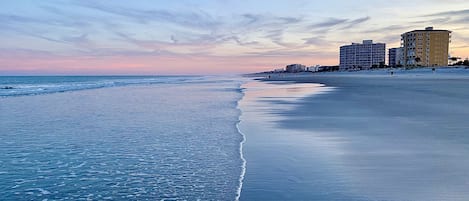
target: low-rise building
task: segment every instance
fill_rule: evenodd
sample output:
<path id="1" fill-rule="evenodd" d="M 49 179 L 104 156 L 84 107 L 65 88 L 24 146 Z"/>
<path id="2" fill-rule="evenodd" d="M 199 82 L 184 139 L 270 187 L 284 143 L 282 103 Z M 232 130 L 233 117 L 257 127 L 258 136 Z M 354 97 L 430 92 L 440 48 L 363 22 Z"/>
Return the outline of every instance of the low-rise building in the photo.
<path id="1" fill-rule="evenodd" d="M 281 73 L 286 71 L 282 68 L 277 68 L 279 69 L 274 69 L 273 72 L 276 73 Z"/>
<path id="2" fill-rule="evenodd" d="M 311 72 L 317 72 L 319 67 L 319 65 L 315 65 L 317 66 L 311 66 L 306 68 L 306 71 Z"/>
<path id="3" fill-rule="evenodd" d="M 300 72 L 304 72 L 306 70 L 306 66 L 301 64 L 291 64 L 286 66 L 286 72 L 293 73 Z"/>

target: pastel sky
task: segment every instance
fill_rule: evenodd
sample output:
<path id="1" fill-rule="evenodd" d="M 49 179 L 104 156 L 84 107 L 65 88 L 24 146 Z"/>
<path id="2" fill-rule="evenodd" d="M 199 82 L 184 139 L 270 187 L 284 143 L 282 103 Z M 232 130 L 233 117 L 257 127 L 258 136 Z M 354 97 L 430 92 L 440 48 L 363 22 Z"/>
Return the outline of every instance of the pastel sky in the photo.
<path id="1" fill-rule="evenodd" d="M 338 46 L 368 39 L 386 43 L 388 47 L 399 47 L 401 33 L 430 26 L 453 31 L 449 54 L 465 58 L 469 56 L 469 0 L 357 0 L 353 1 L 339 0 L 316 1 L 312 0 L 196 0 L 131 0 L 11 0 L 2 2 L 0 9 L 0 75 L 94 74 L 215 74 L 255 72 L 279 68 L 291 63 L 301 63 L 307 65 L 338 65 Z"/>

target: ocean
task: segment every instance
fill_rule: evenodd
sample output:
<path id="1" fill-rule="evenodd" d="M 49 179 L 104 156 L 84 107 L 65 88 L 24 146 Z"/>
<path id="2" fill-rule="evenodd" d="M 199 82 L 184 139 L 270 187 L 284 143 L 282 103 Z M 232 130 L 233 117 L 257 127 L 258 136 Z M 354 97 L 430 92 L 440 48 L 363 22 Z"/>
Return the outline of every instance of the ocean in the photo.
<path id="1" fill-rule="evenodd" d="M 227 79 L 214 77 L 192 76 L 70 76 L 25 77 L 0 77 L 0 162 L 0 200 L 235 200 L 239 194 L 241 173 L 243 172 L 243 161 L 240 155 L 240 144 L 243 139 L 236 126 L 240 113 L 236 103 L 242 96 L 240 89 L 241 82 L 231 78 Z"/>

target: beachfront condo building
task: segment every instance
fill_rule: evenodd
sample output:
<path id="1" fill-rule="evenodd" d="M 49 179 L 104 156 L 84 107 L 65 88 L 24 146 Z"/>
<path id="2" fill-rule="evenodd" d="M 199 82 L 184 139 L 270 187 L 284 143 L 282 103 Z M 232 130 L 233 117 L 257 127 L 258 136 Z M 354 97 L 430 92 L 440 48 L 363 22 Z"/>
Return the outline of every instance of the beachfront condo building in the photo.
<path id="1" fill-rule="evenodd" d="M 403 48 L 404 66 L 448 66 L 448 57 L 449 45 L 451 37 L 451 31 L 445 30 L 436 30 L 432 27 L 428 27 L 423 30 L 416 30 L 408 32 L 401 35 L 401 45 Z"/>
<path id="2" fill-rule="evenodd" d="M 402 66 L 403 64 L 403 48 L 401 47 L 397 48 L 390 48 L 388 52 L 388 63 L 389 67 L 395 67 Z"/>
<path id="3" fill-rule="evenodd" d="M 384 43 L 375 43 L 371 40 L 364 40 L 362 44 L 358 43 L 353 43 L 350 45 L 345 45 L 340 47 L 340 62 L 339 66 L 340 70 L 359 69 L 369 69 L 373 67 L 383 66 L 385 61 L 386 48 Z"/>

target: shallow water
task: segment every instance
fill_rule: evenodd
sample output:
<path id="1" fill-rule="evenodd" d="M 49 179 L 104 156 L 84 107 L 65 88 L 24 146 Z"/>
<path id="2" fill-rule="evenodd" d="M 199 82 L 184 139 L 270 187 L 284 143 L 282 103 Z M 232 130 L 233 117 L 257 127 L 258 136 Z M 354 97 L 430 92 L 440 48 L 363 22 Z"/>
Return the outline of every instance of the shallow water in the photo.
<path id="1" fill-rule="evenodd" d="M 64 92 L 30 96 L 12 96 L 0 98 L 0 180 L 1 200 L 148 200 L 234 200 L 238 191 L 242 163 L 240 159 L 239 146 L 242 138 L 236 127 L 240 111 L 236 109 L 237 100 L 242 96 L 239 90 L 240 82 L 231 79 L 201 78 L 190 79 L 183 82 L 162 80 L 157 83 Z"/>

